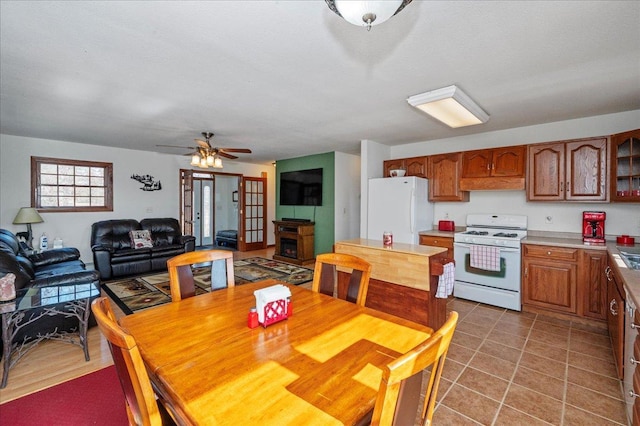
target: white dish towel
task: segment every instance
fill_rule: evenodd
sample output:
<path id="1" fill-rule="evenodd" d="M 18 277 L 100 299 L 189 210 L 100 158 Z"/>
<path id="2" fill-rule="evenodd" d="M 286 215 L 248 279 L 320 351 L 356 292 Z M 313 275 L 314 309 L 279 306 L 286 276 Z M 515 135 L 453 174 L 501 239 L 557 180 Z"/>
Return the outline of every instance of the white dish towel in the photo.
<path id="1" fill-rule="evenodd" d="M 449 262 L 443 266 L 444 273 L 439 277 L 438 288 L 435 297 L 438 298 L 446 298 L 453 293 L 454 284 L 455 278 L 455 267 L 453 262 Z"/>
<path id="2" fill-rule="evenodd" d="M 494 246 L 474 245 L 470 245 L 470 266 L 475 268 L 492 271 L 500 271 L 500 247 Z"/>

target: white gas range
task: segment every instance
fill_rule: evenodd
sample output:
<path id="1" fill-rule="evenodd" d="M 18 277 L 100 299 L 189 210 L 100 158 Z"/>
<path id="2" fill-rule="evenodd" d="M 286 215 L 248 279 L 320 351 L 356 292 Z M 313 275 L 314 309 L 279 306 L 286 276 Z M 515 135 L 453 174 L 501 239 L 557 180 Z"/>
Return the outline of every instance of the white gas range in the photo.
<path id="1" fill-rule="evenodd" d="M 521 261 L 521 240 L 527 236 L 527 216 L 514 215 L 473 214 L 467 216 L 466 223 L 467 227 L 465 231 L 454 234 L 454 257 L 456 262 L 455 275 L 454 296 L 483 303 L 519 311 L 521 310 L 521 277 L 520 273 Z"/>

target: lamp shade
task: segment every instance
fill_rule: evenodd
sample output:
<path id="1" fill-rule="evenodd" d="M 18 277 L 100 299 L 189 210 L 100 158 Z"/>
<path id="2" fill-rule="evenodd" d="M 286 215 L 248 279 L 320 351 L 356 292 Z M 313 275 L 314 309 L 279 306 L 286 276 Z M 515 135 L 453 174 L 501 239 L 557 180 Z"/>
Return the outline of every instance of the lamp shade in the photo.
<path id="1" fill-rule="evenodd" d="M 395 0 L 373 1 L 334 0 L 326 0 L 329 8 L 341 16 L 348 22 L 355 25 L 369 28 L 372 26 L 380 24 L 386 21 L 404 8 L 412 0 Z"/>
<path id="2" fill-rule="evenodd" d="M 39 223 L 44 222 L 42 218 L 38 212 L 35 208 L 27 207 L 21 207 L 12 224 L 24 224 Z"/>

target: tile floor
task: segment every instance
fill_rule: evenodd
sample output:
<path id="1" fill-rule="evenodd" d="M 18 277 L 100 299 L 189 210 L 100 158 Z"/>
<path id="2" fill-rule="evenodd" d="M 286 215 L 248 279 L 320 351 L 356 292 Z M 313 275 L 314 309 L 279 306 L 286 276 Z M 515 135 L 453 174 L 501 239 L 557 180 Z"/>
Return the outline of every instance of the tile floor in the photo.
<path id="1" fill-rule="evenodd" d="M 453 298 L 448 304 L 448 308 L 459 313 L 459 322 L 449 351 L 438 394 L 438 402 L 433 420 L 436 425 L 626 425 L 627 421 L 620 382 L 616 377 L 615 369 L 610 342 L 606 328 L 589 326 L 531 313 L 521 313 Z"/>

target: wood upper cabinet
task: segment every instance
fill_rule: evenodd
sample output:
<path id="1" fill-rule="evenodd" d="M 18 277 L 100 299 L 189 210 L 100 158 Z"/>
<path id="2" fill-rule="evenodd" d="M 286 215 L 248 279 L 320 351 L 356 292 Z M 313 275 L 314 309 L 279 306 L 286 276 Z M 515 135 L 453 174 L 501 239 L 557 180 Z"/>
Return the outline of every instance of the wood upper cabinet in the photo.
<path id="1" fill-rule="evenodd" d="M 415 176 L 420 177 L 427 178 L 428 175 L 427 170 L 428 170 L 427 157 L 423 156 L 424 157 L 414 157 L 405 159 L 406 171 L 406 176 Z"/>
<path id="2" fill-rule="evenodd" d="M 392 160 L 387 160 L 383 162 L 383 177 L 390 177 L 390 170 L 401 169 L 402 169 L 406 170 L 405 161 L 404 159 L 394 159 Z"/>
<path id="3" fill-rule="evenodd" d="M 459 185 L 462 168 L 462 153 L 450 153 L 446 154 L 433 155 L 428 157 L 429 201 L 469 201 L 469 193 L 461 190 Z"/>
<path id="4" fill-rule="evenodd" d="M 398 169 L 402 169 L 406 171 L 406 176 L 413 176 L 427 178 L 427 157 L 423 156 L 421 157 L 415 157 L 400 159 L 387 160 L 383 162 L 383 177 L 390 177 L 390 170 Z"/>
<path id="5" fill-rule="evenodd" d="M 559 142 L 547 144 L 537 144 L 529 146 L 528 160 L 527 199 L 531 201 L 607 201 L 606 183 L 607 179 L 607 138 L 594 138 L 565 142 Z"/>
<path id="6" fill-rule="evenodd" d="M 566 170 L 565 200 L 584 201 L 592 200 L 602 201 L 607 200 L 607 138 L 600 138 L 566 143 Z"/>
<path id="7" fill-rule="evenodd" d="M 464 152 L 463 157 L 461 188 L 465 190 L 514 189 L 525 189 L 525 182 L 526 146 L 518 146 L 470 151 Z"/>
<path id="8" fill-rule="evenodd" d="M 640 202 L 640 129 L 636 129 L 631 131 L 611 136 L 611 176 L 610 199 L 616 202 Z"/>

